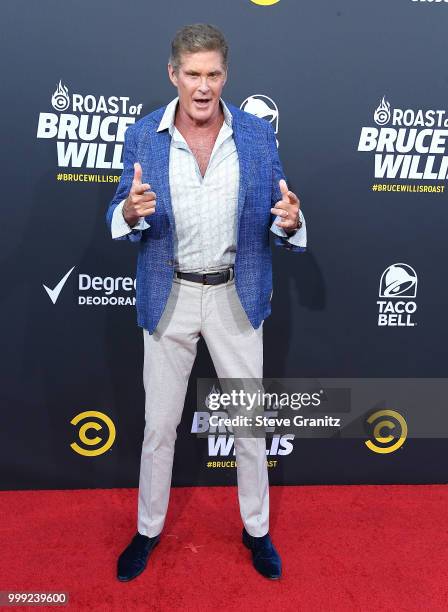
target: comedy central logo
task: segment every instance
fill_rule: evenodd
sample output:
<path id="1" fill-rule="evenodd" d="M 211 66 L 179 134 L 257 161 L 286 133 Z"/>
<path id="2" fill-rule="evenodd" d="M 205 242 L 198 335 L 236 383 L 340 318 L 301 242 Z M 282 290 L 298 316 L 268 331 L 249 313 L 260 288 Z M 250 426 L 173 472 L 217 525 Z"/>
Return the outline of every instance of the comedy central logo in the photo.
<path id="1" fill-rule="evenodd" d="M 40 112 L 38 120 L 37 139 L 56 139 L 57 161 L 59 168 L 123 169 L 122 156 L 124 137 L 127 127 L 135 122 L 142 109 L 142 104 L 132 104 L 128 96 L 109 96 L 71 92 L 66 84 L 60 78 L 56 88 L 52 93 L 50 100 L 54 112 Z"/>
<path id="2" fill-rule="evenodd" d="M 279 122 L 279 112 L 276 103 L 268 96 L 261 94 L 254 94 L 245 99 L 240 106 L 240 109 L 270 122 L 273 126 L 275 134 L 277 135 Z M 277 145 L 278 148 L 278 139 L 276 139 Z"/>
<path id="3" fill-rule="evenodd" d="M 403 263 L 395 263 L 387 268 L 382 274 L 380 279 L 379 294 L 380 299 L 377 302 L 379 308 L 378 319 L 378 326 L 401 327 L 413 327 L 415 323 L 412 318 L 417 309 L 417 305 L 415 301 L 417 290 L 417 275 L 414 269 L 410 265 Z"/>
<path id="4" fill-rule="evenodd" d="M 402 415 L 396 411 L 387 409 L 377 411 L 369 416 L 366 421 L 374 440 L 370 439 L 365 441 L 366 446 L 375 453 L 384 454 L 388 454 L 393 452 L 400 448 L 404 443 L 407 437 L 408 431 L 407 423 Z"/>
<path id="5" fill-rule="evenodd" d="M 77 453 L 84 456 L 97 456 L 103 454 L 111 448 L 116 438 L 116 429 L 112 420 L 104 413 L 97 411 L 85 411 L 76 415 L 70 422 L 72 425 L 77 426 L 82 423 L 78 430 L 78 436 L 79 440 L 82 444 L 82 446 L 76 442 L 71 443 L 70 447 Z M 93 436 L 87 433 L 91 431 L 95 432 Z M 102 436 L 96 435 L 101 431 Z M 96 446 L 95 449 L 90 447 Z M 90 419 L 83 423 L 86 419 Z"/>

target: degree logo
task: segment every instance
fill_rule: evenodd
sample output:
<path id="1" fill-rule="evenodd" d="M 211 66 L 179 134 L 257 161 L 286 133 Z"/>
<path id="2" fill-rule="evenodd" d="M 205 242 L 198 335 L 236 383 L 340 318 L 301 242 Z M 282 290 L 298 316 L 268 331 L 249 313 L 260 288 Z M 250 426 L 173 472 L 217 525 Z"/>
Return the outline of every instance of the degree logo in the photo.
<path id="1" fill-rule="evenodd" d="M 74 270 L 75 266 L 73 266 L 64 276 L 57 284 L 53 289 L 45 285 L 43 285 L 44 288 L 51 300 L 53 304 L 55 304 L 68 278 L 73 270 Z"/>
<path id="2" fill-rule="evenodd" d="M 264 6 L 270 6 L 275 4 L 279 2 L 281 0 L 251 0 L 251 2 L 257 5 Z"/>

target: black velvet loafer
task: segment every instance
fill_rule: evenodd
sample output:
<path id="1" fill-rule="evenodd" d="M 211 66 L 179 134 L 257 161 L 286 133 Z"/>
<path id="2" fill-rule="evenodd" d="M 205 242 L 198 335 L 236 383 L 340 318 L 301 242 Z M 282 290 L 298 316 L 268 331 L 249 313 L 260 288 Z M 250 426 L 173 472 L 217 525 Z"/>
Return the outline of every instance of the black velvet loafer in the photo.
<path id="1" fill-rule="evenodd" d="M 281 559 L 272 542 L 269 533 L 261 537 L 250 536 L 243 527 L 242 538 L 242 542 L 248 549 L 252 551 L 252 558 L 255 569 L 264 576 L 271 579 L 279 579 L 281 575 Z"/>
<path id="2" fill-rule="evenodd" d="M 143 572 L 146 567 L 149 556 L 152 551 L 158 543 L 160 539 L 160 534 L 154 537 L 148 537 L 137 532 L 128 546 L 121 554 L 118 560 L 117 567 L 117 578 L 121 581 L 128 581 L 134 579 Z"/>

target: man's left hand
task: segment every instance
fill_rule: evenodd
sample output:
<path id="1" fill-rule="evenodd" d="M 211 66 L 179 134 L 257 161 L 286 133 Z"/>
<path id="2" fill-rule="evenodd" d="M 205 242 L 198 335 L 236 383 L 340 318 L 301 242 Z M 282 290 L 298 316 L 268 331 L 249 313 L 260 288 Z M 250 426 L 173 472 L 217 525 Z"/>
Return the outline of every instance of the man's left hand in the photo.
<path id="1" fill-rule="evenodd" d="M 282 199 L 275 204 L 273 208 L 271 208 L 271 213 L 276 215 L 282 217 L 282 221 L 275 221 L 276 225 L 283 228 L 287 232 L 293 232 L 301 227 L 301 223 L 299 219 L 300 199 L 291 191 L 288 188 L 285 180 L 281 179 L 279 182 L 279 186 L 282 194 Z"/>

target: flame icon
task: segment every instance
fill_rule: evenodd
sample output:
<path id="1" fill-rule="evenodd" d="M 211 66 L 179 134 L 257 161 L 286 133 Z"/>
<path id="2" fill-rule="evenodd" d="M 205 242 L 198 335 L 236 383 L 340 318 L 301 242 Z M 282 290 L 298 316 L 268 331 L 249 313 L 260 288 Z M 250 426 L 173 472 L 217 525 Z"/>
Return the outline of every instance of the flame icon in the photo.
<path id="1" fill-rule="evenodd" d="M 374 121 L 379 125 L 384 125 L 388 123 L 390 119 L 390 104 L 383 95 L 380 105 L 376 109 L 374 115 Z"/>
<path id="2" fill-rule="evenodd" d="M 214 402 L 218 401 L 216 399 L 217 396 L 220 396 L 221 392 L 219 388 L 216 388 L 214 384 L 213 385 L 210 391 L 206 397 L 204 403 L 208 410 L 210 402 L 211 401 L 210 396 L 213 395 L 214 395 L 215 399 L 214 398 Z"/>
<path id="3" fill-rule="evenodd" d="M 68 95 L 68 88 L 61 83 L 61 80 L 59 80 L 59 83 L 55 91 L 52 96 L 51 101 L 53 108 L 58 111 L 65 111 L 68 107 L 70 103 L 70 99 Z"/>

